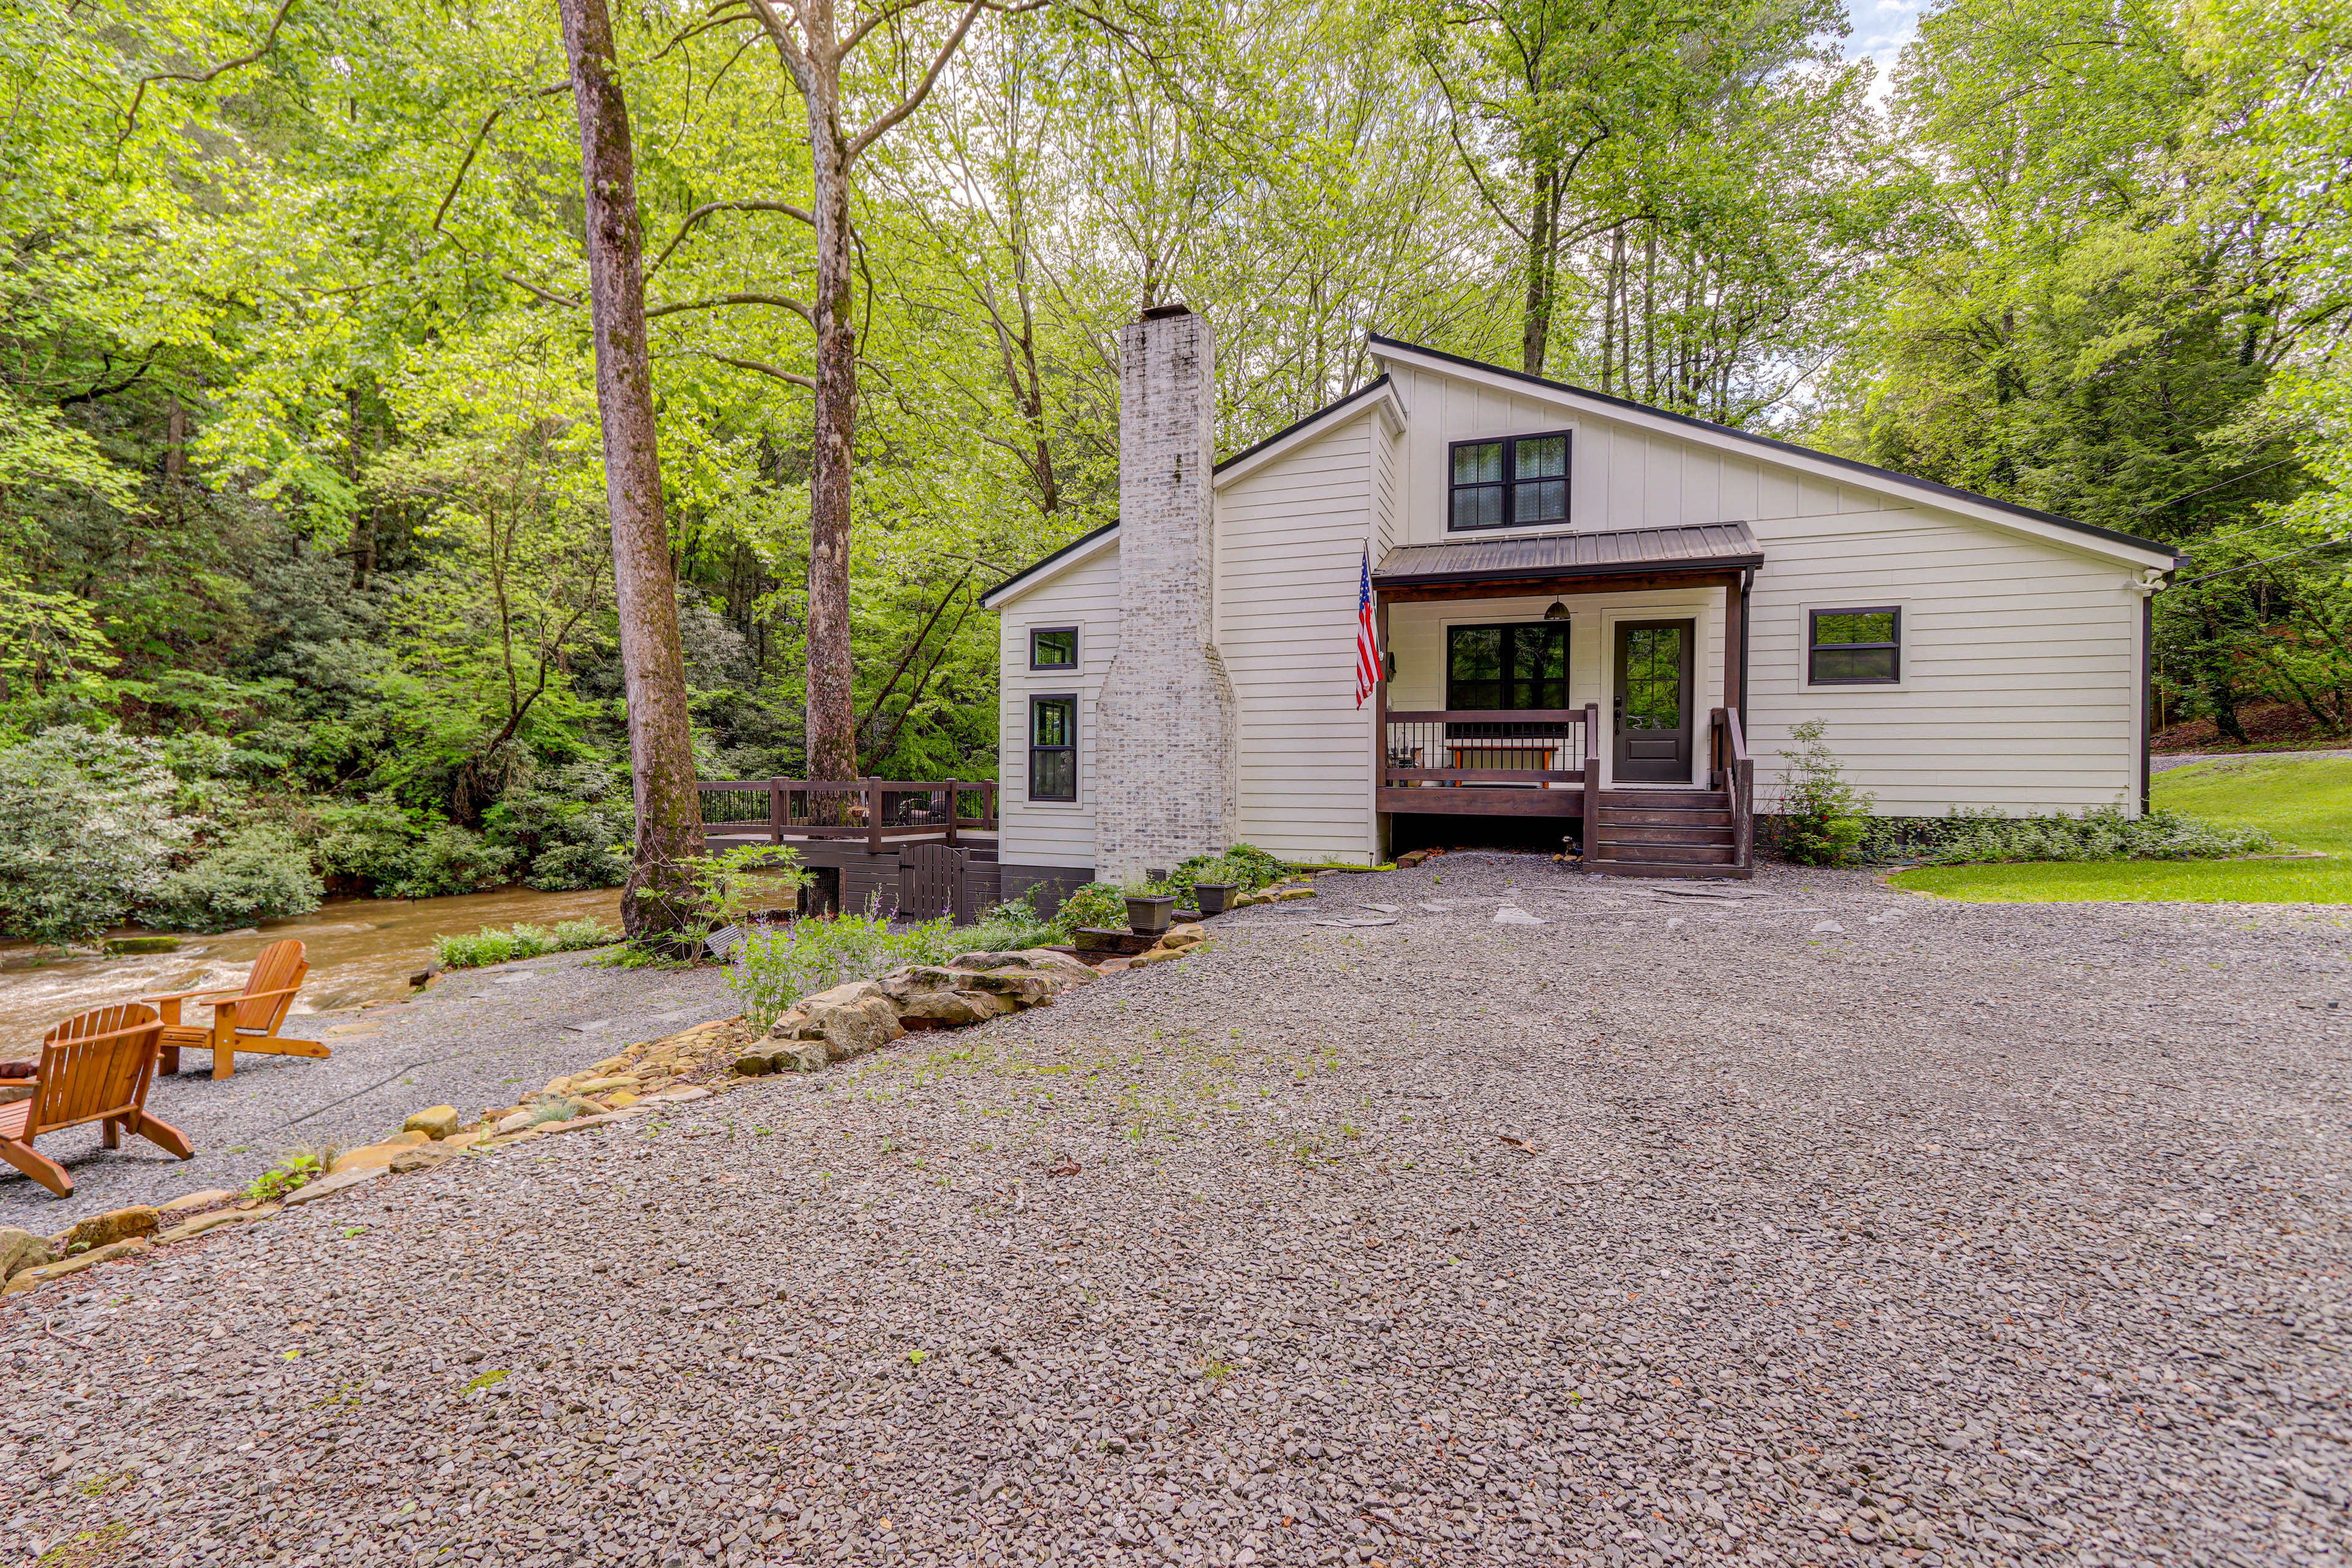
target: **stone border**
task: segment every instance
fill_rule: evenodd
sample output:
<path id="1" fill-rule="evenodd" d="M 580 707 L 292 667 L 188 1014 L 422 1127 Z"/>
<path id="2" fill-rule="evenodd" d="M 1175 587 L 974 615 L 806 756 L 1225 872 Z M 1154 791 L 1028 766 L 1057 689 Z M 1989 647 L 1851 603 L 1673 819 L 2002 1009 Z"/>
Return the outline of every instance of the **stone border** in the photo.
<path id="1" fill-rule="evenodd" d="M 941 966 L 919 965 L 804 997 L 764 1033 L 749 1028 L 740 1017 L 717 1020 L 628 1048 L 580 1072 L 559 1077 L 517 1105 L 486 1108 L 471 1122 L 453 1105 L 430 1106 L 410 1115 L 394 1138 L 340 1153 L 328 1171 L 273 1201 L 230 1189 L 200 1190 L 157 1206 L 133 1205 L 90 1216 L 52 1237 L 0 1226 L 0 1295 L 13 1295 L 121 1259 L 222 1230 L 268 1221 L 281 1212 L 382 1180 L 432 1168 L 461 1154 L 638 1120 L 658 1110 L 709 1098 L 726 1080 L 781 1071 L 811 1071 L 862 1055 L 917 1030 L 961 1027 L 1038 1005 L 1114 968 L 1146 966 L 1187 956 L 1206 939 L 1200 925 L 1173 927 L 1151 951 L 1095 969 L 1051 950 L 968 952 Z M 1311 889 L 1255 897 L 1255 900 L 1312 896 Z"/>

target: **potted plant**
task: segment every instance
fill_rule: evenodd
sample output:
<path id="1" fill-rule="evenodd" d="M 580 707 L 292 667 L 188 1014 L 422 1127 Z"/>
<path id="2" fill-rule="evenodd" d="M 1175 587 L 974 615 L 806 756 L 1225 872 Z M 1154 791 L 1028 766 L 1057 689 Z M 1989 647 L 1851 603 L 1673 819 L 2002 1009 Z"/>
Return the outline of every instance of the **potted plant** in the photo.
<path id="1" fill-rule="evenodd" d="M 1172 895 L 1152 891 L 1150 882 L 1130 883 L 1124 890 L 1124 901 L 1130 931 L 1139 936 L 1160 936 L 1170 928 L 1176 902 Z"/>
<path id="2" fill-rule="evenodd" d="M 1232 897 L 1239 887 L 1236 881 L 1196 881 L 1193 889 L 1201 912 L 1206 917 L 1223 913 L 1229 909 Z"/>

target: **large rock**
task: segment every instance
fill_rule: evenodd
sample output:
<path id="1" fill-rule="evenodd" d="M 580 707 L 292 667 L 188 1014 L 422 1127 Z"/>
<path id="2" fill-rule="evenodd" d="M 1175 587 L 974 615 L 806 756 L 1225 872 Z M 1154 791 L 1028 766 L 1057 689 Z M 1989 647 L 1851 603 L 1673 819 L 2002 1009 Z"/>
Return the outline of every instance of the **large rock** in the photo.
<path id="1" fill-rule="evenodd" d="M 95 1249 L 128 1238 L 152 1235 L 159 1227 L 159 1212 L 152 1206 L 136 1205 L 114 1210 L 81 1220 L 66 1234 L 62 1250 L 70 1255 L 77 1246 Z"/>
<path id="2" fill-rule="evenodd" d="M 994 994 L 1021 1007 L 1039 1005 L 1050 1001 L 1066 984 L 1055 976 L 1018 970 L 996 970 L 960 975 L 961 989 Z"/>
<path id="3" fill-rule="evenodd" d="M 168 1244 L 198 1237 L 216 1228 L 256 1222 L 268 1218 L 279 1212 L 279 1205 L 272 1204 L 250 1209 L 222 1209 L 197 1215 L 159 1234 L 156 1238 L 157 1244 Z"/>
<path id="4" fill-rule="evenodd" d="M 811 1005 L 802 1033 L 806 1039 L 811 1030 L 824 1041 L 830 1059 L 844 1060 L 874 1050 L 902 1037 L 905 1031 L 899 1022 L 898 1009 L 887 996 L 872 993 L 849 1005 Z"/>
<path id="5" fill-rule="evenodd" d="M 385 1165 L 385 1170 L 394 1175 L 406 1174 L 430 1168 L 454 1157 L 457 1152 L 436 1143 L 428 1143 L 399 1151 Z"/>
<path id="6" fill-rule="evenodd" d="M 461 1115 L 453 1105 L 440 1105 L 413 1112 L 404 1123 L 404 1131 L 422 1131 L 436 1142 L 446 1138 L 457 1131 L 462 1123 Z"/>
<path id="7" fill-rule="evenodd" d="M 497 1134 L 503 1135 L 523 1131 L 531 1126 L 538 1118 L 536 1109 L 527 1108 L 516 1111 L 503 1118 L 497 1122 L 495 1129 Z"/>
<path id="8" fill-rule="evenodd" d="M 975 990 L 950 990 L 921 993 L 898 1005 L 901 1021 L 918 1020 L 931 1027 L 963 1027 L 1016 1010 L 1013 1003 L 1001 995 Z"/>
<path id="9" fill-rule="evenodd" d="M 23 1269 L 43 1266 L 55 1261 L 55 1255 L 46 1238 L 16 1227 L 0 1227 L 0 1280 L 5 1280 Z"/>
<path id="10" fill-rule="evenodd" d="M 1174 949 L 1187 948 L 1205 940 L 1206 933 L 1200 924 L 1181 924 L 1171 927 L 1160 939 L 1159 946 Z"/>
<path id="11" fill-rule="evenodd" d="M 10 1278 L 5 1287 L 5 1293 L 11 1294 L 32 1289 L 48 1280 L 78 1273 L 104 1262 L 146 1251 L 153 1244 L 144 1236 L 114 1241 L 56 1262 L 23 1268 Z"/>
<path id="12" fill-rule="evenodd" d="M 159 1215 L 169 1215 L 190 1209 L 206 1208 L 236 1196 L 236 1193 L 228 1189 L 207 1189 L 188 1194 L 159 1205 Z"/>

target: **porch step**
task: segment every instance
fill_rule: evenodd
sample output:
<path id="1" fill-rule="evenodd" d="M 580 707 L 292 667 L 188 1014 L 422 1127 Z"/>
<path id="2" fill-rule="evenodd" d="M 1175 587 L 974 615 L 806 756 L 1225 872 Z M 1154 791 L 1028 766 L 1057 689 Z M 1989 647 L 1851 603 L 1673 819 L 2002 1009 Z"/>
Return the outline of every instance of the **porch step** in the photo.
<path id="1" fill-rule="evenodd" d="M 1675 790 L 1609 790 L 1601 795 L 1595 819 L 1588 827 L 1587 869 L 1602 874 L 1643 877 L 1744 878 L 1752 874 L 1752 868 L 1739 863 L 1734 834 L 1732 802 L 1727 791 L 1679 789 Z"/>

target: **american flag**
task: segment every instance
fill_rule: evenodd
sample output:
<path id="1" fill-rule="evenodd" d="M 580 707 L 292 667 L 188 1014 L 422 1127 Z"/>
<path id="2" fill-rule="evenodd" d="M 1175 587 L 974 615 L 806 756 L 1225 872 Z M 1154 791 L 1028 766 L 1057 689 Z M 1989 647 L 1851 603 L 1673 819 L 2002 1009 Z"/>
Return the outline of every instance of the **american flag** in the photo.
<path id="1" fill-rule="evenodd" d="M 1373 690 L 1380 678 L 1380 665 L 1374 628 L 1372 591 L 1370 577 L 1368 547 L 1362 557 L 1356 644 L 1356 701 L 1360 709 Z"/>

